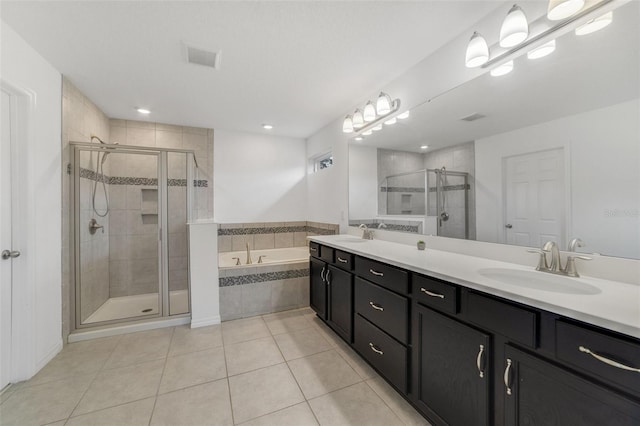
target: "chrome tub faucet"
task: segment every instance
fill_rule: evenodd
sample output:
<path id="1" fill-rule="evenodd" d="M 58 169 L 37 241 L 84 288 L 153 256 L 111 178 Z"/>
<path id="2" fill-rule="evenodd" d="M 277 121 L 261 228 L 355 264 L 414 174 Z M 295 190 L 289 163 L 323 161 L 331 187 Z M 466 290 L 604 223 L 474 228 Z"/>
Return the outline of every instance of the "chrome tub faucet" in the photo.
<path id="1" fill-rule="evenodd" d="M 251 257 L 250 247 L 248 241 L 246 244 L 246 264 L 251 264 L 253 263 Z"/>

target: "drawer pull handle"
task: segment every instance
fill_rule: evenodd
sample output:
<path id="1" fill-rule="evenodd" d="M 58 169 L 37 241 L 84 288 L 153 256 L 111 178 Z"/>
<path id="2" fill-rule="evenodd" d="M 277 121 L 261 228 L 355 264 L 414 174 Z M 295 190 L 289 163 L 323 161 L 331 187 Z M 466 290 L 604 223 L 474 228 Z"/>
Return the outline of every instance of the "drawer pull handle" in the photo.
<path id="1" fill-rule="evenodd" d="M 512 390 L 510 386 L 510 372 L 512 364 L 512 360 L 511 359 L 507 359 L 507 363 L 504 374 L 504 383 L 506 388 L 507 394 L 507 395 L 511 395 L 512 394 Z"/>
<path id="2" fill-rule="evenodd" d="M 589 349 L 579 345 L 579 350 L 584 353 L 588 354 L 592 356 L 598 360 L 608 365 L 621 369 L 629 371 L 636 372 L 640 373 L 640 368 L 636 368 L 628 366 L 618 362 L 607 358 L 597 354 Z"/>
<path id="3" fill-rule="evenodd" d="M 385 275 L 381 272 L 378 272 L 372 269 L 371 269 L 368 271 L 372 274 L 376 276 L 380 276 L 381 277 Z"/>
<path id="4" fill-rule="evenodd" d="M 311 252 L 317 252 L 317 249 L 312 247 L 310 249 Z"/>
<path id="5" fill-rule="evenodd" d="M 384 308 L 382 306 L 378 305 L 375 303 L 371 301 L 369 303 L 372 308 L 379 311 L 384 311 Z"/>
<path id="6" fill-rule="evenodd" d="M 337 257 L 337 260 L 342 263 L 348 263 L 348 260 L 346 259 L 340 258 L 342 257 Z"/>
<path id="7" fill-rule="evenodd" d="M 445 298 L 445 296 L 441 294 L 435 293 L 429 291 L 424 288 L 420 288 L 420 291 L 423 292 L 429 296 L 433 297 L 437 297 L 443 299 Z"/>
<path id="8" fill-rule="evenodd" d="M 371 349 L 371 350 L 380 355 L 383 355 L 384 353 L 384 352 L 377 348 L 374 344 L 370 342 L 369 345 Z"/>
<path id="9" fill-rule="evenodd" d="M 477 368 L 479 372 L 479 376 L 480 378 L 484 378 L 484 367 L 483 369 L 484 364 L 483 359 L 484 349 L 484 345 L 479 345 L 479 350 L 476 361 Z"/>

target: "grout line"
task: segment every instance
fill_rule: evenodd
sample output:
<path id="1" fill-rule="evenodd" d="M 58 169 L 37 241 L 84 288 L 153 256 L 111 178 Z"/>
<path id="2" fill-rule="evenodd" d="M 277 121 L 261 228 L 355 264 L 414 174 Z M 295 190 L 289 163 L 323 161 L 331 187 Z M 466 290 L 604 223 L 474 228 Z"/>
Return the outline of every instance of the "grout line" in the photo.
<path id="1" fill-rule="evenodd" d="M 385 398 L 374 389 L 368 382 L 370 380 L 375 380 L 373 379 L 368 379 L 364 380 L 364 382 L 374 393 L 374 394 L 378 396 L 391 412 L 399 419 L 401 423 L 406 425 L 405 421 L 400 417 L 397 413 L 390 405 Z"/>
<path id="2" fill-rule="evenodd" d="M 154 414 L 157 402 L 159 391 L 163 380 L 166 367 L 169 358 L 168 354 L 171 347 L 171 344 L 175 335 L 175 331 L 176 327 L 173 327 L 172 330 L 171 337 L 169 340 L 169 344 L 167 345 L 167 349 L 165 355 L 165 360 L 160 378 L 157 389 L 155 394 L 153 407 L 149 418 L 148 425 L 150 425 Z"/>
<path id="3" fill-rule="evenodd" d="M 229 407 L 230 407 L 232 424 L 236 425 L 235 421 L 233 407 L 233 403 L 231 395 L 231 387 L 229 377 L 227 358 L 226 352 L 224 344 L 224 339 L 223 330 L 221 324 L 221 339 L 223 343 L 222 349 L 223 351 L 223 355 L 225 362 L 225 366 L 227 386 L 228 393 Z"/>

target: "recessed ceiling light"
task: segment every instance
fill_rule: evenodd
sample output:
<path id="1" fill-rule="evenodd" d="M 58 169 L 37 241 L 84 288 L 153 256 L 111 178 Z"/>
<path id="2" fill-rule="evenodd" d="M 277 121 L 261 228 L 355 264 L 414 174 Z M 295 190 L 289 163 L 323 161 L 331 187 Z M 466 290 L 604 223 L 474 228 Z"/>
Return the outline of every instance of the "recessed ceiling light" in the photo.
<path id="1" fill-rule="evenodd" d="M 419 147 L 421 148 L 420 149 L 426 150 L 427 148 L 428 150 L 428 145 L 423 145 Z"/>
<path id="2" fill-rule="evenodd" d="M 150 114 L 151 112 L 150 110 L 142 108 L 137 108 L 137 111 L 142 114 Z"/>
<path id="3" fill-rule="evenodd" d="M 273 128 L 273 126 L 269 124 L 262 124 L 263 129 L 268 130 L 274 129 Z"/>

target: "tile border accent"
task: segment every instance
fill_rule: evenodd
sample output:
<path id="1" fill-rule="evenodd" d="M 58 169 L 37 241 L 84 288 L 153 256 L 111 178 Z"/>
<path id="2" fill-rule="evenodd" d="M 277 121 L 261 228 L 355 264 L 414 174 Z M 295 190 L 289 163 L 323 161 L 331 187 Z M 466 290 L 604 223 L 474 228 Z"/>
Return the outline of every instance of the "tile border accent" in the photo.
<path id="1" fill-rule="evenodd" d="M 268 272 L 230 277 L 219 277 L 219 287 L 225 287 L 248 284 L 254 283 L 274 281 L 288 279 L 305 277 L 309 276 L 309 271 L 308 267 L 303 269 L 297 269 L 275 272 Z"/>
<path id="2" fill-rule="evenodd" d="M 113 185 L 129 185 L 152 186 L 158 186 L 158 178 L 143 178 L 112 176 L 104 175 L 106 184 Z M 102 180 L 102 175 L 97 173 L 92 170 L 84 168 L 80 168 L 80 177 L 85 178 L 89 180 L 101 182 Z M 187 187 L 187 179 L 168 179 L 168 186 L 173 187 Z M 208 187 L 208 180 L 194 180 L 194 187 Z"/>
<path id="3" fill-rule="evenodd" d="M 226 236 L 230 235 L 235 236 L 242 235 L 286 233 L 299 232 L 308 232 L 320 235 L 333 235 L 337 233 L 334 229 L 319 228 L 311 225 L 296 225 L 288 226 L 263 227 L 255 227 L 221 228 L 218 229 L 218 236 Z"/>
<path id="4" fill-rule="evenodd" d="M 395 192 L 414 193 L 425 193 L 424 188 L 416 187 L 381 187 L 380 190 L 382 193 L 387 192 L 391 193 Z"/>
<path id="5" fill-rule="evenodd" d="M 379 222 L 376 220 L 370 220 L 368 221 L 353 221 L 349 222 L 349 226 L 358 226 L 363 223 L 373 230 L 377 229 L 378 223 L 384 223 L 386 227 L 384 230 L 388 230 L 419 234 L 419 225 L 414 225 L 394 224 L 386 222 Z"/>

